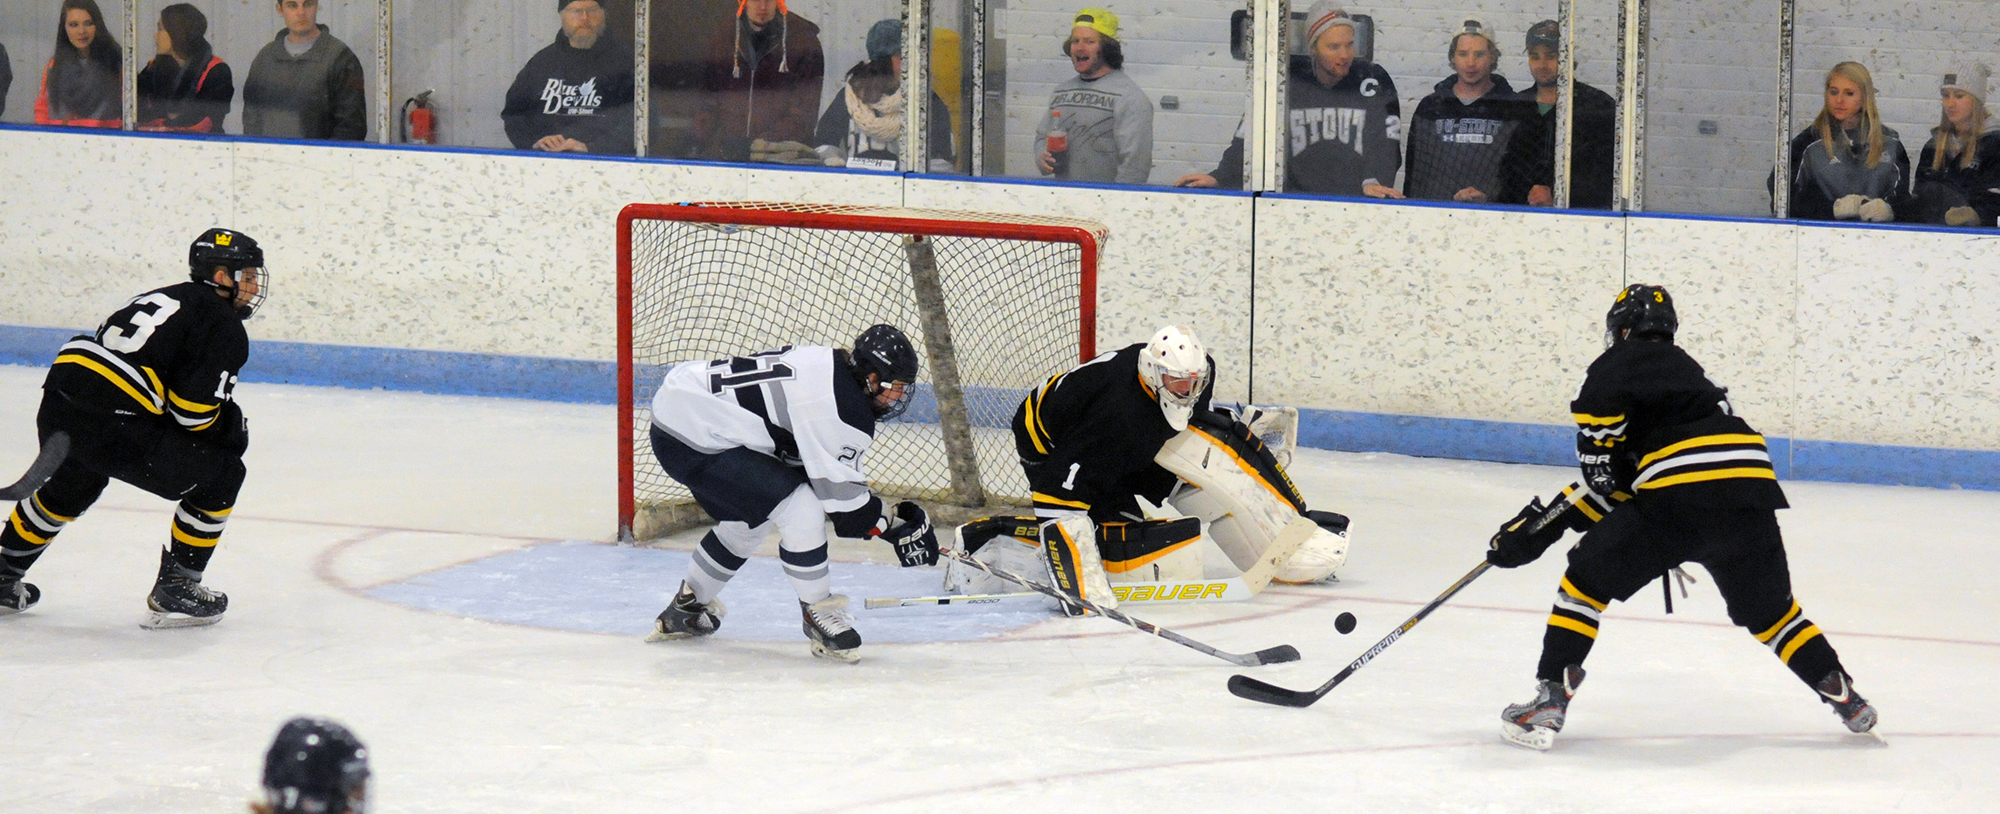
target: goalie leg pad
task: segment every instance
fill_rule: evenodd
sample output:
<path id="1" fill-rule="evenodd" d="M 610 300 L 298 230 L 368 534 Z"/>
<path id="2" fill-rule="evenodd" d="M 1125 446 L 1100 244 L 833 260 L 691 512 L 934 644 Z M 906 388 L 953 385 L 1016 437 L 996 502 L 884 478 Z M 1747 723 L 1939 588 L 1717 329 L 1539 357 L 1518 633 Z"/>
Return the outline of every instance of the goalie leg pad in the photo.
<path id="1" fill-rule="evenodd" d="M 1117 600 L 1112 590 L 1098 551 L 1094 526 L 1087 516 L 1078 514 L 1047 521 L 1041 527 L 1041 551 L 1051 584 L 1061 592 L 1087 600 L 1105 609 L 1116 609 Z"/>
<path id="2" fill-rule="evenodd" d="M 1209 522 L 1209 535 L 1238 569 L 1248 574 L 1256 564 L 1275 552 L 1270 549 L 1282 537 L 1303 543 L 1307 534 L 1284 534 L 1295 522 L 1318 528 L 1299 514 L 1302 501 L 1280 468 L 1260 448 L 1253 439 L 1238 439 L 1243 443 L 1233 444 L 1220 440 L 1234 436 L 1209 432 L 1194 426 L 1164 444 L 1154 461 L 1194 488 L 1178 490 L 1168 501 L 1179 511 Z"/>
<path id="3" fill-rule="evenodd" d="M 1203 579 L 1201 539 L 1201 521 L 1194 516 L 1180 519 L 1106 523 L 1098 527 L 1099 552 L 1110 582 L 1183 582 Z"/>
<path id="4" fill-rule="evenodd" d="M 947 545 L 954 550 L 967 553 L 980 561 L 1019 575 L 1036 575 L 1044 570 L 1040 548 L 1040 520 L 1033 517 L 1004 516 L 977 519 L 961 526 Z M 969 594 L 1009 593 L 1025 589 L 1006 580 L 964 564 L 953 558 L 944 558 L 944 591 L 948 593 Z"/>

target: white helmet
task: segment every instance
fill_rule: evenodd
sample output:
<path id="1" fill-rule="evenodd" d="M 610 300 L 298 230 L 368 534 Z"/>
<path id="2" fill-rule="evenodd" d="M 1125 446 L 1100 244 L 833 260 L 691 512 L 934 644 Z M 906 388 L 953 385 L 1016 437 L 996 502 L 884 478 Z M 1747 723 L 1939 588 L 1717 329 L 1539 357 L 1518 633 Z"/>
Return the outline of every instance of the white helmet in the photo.
<path id="1" fill-rule="evenodd" d="M 1194 406 L 1208 385 L 1209 368 L 1205 349 L 1188 326 L 1169 325 L 1158 329 L 1140 353 L 1138 367 L 1142 382 L 1156 395 L 1164 415 L 1170 426 L 1177 431 L 1184 430 L 1188 425 Z M 1167 377 L 1193 380 L 1185 395 L 1177 395 L 1163 383 Z"/>

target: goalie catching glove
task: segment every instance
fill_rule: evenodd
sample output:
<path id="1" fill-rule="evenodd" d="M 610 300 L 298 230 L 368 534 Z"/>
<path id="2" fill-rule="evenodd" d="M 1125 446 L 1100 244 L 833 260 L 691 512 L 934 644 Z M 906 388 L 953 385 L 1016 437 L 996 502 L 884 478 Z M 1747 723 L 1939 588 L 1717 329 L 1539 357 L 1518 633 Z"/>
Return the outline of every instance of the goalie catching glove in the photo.
<path id="1" fill-rule="evenodd" d="M 904 500 L 895 506 L 889 528 L 879 536 L 892 545 L 903 567 L 926 566 L 937 564 L 940 552 L 939 546 L 933 527 L 925 511 L 916 503 Z"/>

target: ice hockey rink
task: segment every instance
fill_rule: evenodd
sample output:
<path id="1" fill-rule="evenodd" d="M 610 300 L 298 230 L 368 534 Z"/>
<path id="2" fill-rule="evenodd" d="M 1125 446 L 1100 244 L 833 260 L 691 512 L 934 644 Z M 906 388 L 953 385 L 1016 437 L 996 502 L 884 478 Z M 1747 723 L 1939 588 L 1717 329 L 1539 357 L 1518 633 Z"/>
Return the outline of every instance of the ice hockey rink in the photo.
<path id="1" fill-rule="evenodd" d="M 678 582 L 691 535 L 660 549 L 613 546 L 616 422 L 612 407 L 245 383 L 237 392 L 253 425 L 248 484 L 207 578 L 233 601 L 217 627 L 153 632 L 138 626 L 171 504 L 120 484 L 63 535 L 30 574 L 45 598 L 31 613 L 0 619 L 0 736 L 9 748 L 0 812 L 241 812 L 272 733 L 291 714 L 322 714 L 349 723 L 372 750 L 374 812 L 1292 811 L 1419 812 L 1959 812 L 2000 810 L 2000 591 L 2000 493 L 1802 482 L 1785 484 L 1794 508 L 1781 514 L 1798 597 L 1880 711 L 1883 742 L 1847 733 L 1828 709 L 1744 631 L 1730 627 L 1706 576 L 1665 616 L 1657 586 L 1612 609 L 1556 750 L 1541 755 L 1505 745 L 1496 735 L 1500 707 L 1527 698 L 1561 550 L 1522 570 L 1490 572 L 1311 709 L 1265 707 L 1229 696 L 1223 684 L 1239 668 L 1100 619 L 1053 618 L 1031 603 L 860 611 L 861 597 L 931 592 L 937 571 L 893 568 L 887 546 L 837 546 L 836 590 L 855 596 L 865 655 L 855 667 L 810 658 L 777 560 L 755 558 L 724 596 L 732 612 L 714 640 L 652 645 L 640 640 Z M 1309 689 L 1332 675 L 1480 560 L 1490 530 L 1534 494 L 1548 495 L 1574 477 L 1568 469 L 1303 450 L 1291 471 L 1312 504 L 1353 516 L 1354 552 L 1338 586 L 1275 587 L 1247 604 L 1144 608 L 1142 616 L 1232 652 L 1295 644 L 1304 661 L 1248 670 L 1278 684 Z M 29 461 L 41 369 L 0 366 L 0 467 Z M 1349 636 L 1333 630 L 1342 610 L 1361 620 Z"/>

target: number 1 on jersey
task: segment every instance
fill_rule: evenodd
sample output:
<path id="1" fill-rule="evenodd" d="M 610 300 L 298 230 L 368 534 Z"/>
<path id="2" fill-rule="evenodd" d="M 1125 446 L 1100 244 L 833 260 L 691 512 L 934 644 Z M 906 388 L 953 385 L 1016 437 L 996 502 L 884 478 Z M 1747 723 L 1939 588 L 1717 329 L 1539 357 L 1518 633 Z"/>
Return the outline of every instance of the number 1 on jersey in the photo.
<path id="1" fill-rule="evenodd" d="M 1066 491 L 1073 491 L 1076 477 L 1080 470 L 1081 462 L 1073 462 L 1070 466 L 1066 479 L 1062 484 L 1062 488 Z"/>

